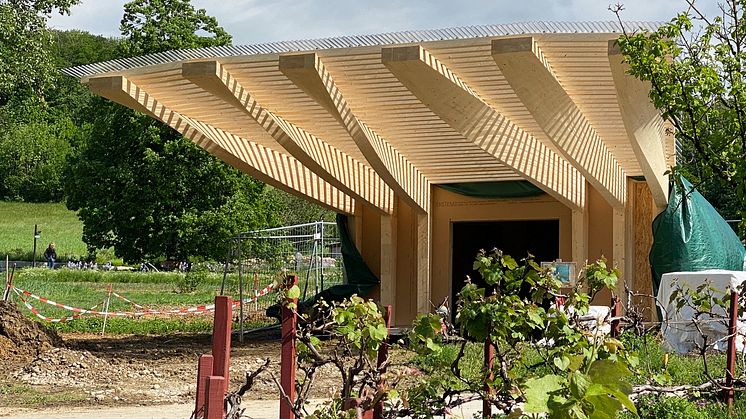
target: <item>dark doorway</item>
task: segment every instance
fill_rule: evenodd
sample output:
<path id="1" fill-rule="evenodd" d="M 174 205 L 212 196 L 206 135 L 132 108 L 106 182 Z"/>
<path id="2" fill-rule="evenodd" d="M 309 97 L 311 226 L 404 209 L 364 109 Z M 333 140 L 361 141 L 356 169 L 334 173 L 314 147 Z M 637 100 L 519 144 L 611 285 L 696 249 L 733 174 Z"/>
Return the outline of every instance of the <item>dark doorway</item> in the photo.
<path id="1" fill-rule="evenodd" d="M 480 248 L 488 252 L 497 248 L 510 255 L 518 261 L 531 252 L 537 262 L 548 261 L 553 261 L 559 258 L 559 220 L 532 220 L 528 221 L 453 222 L 452 227 L 452 286 L 451 301 L 455 302 L 458 291 L 462 288 L 467 274 L 473 282 L 481 286 L 486 285 L 477 271 L 473 271 L 473 262 Z M 455 314 L 455 303 L 451 311 Z"/>

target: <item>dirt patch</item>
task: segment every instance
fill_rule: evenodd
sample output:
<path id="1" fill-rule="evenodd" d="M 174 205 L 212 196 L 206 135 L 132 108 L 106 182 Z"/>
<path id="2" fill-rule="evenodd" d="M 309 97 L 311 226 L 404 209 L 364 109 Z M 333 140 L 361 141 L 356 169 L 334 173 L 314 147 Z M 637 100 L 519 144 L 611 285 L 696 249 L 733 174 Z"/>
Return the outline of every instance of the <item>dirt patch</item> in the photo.
<path id="1" fill-rule="evenodd" d="M 30 320 L 21 313 L 13 302 L 5 301 L 0 301 L 0 358 L 8 361 L 13 364 L 22 363 L 52 348 L 63 346 L 63 341 L 54 331 L 37 322 Z"/>
<path id="2" fill-rule="evenodd" d="M 62 388 L 84 394 L 85 400 L 65 404 L 90 405 L 121 405 L 179 403 L 187 403 L 194 400 L 196 387 L 196 372 L 198 356 L 211 351 L 210 335 L 134 336 L 102 337 L 95 335 L 72 335 L 65 335 L 66 348 L 55 348 L 40 354 L 28 363 L 12 370 L 5 377 L 4 383 L 30 387 L 33 391 L 43 393 Z M 278 330 L 246 336 L 243 345 L 234 339 L 231 353 L 230 388 L 236 391 L 244 381 L 245 373 L 256 370 L 266 358 L 270 359 L 270 368 L 259 377 L 246 399 L 260 399 L 278 400 L 279 394 L 272 376 L 280 379 L 280 342 Z M 314 397 L 319 398 L 328 397 L 339 383 L 336 371 L 330 366 L 317 374 Z M 14 405 L 10 398 L 0 399 L 0 404 L 10 407 Z M 8 411 L 0 408 L 0 416 Z"/>

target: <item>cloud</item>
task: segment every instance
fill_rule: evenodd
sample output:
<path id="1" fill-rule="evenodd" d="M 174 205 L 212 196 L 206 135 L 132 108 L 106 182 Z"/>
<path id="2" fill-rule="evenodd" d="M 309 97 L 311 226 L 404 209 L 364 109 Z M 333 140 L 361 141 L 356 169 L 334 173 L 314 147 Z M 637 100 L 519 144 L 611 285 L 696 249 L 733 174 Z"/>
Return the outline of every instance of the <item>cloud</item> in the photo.
<path id="1" fill-rule="evenodd" d="M 530 21 L 563 21 L 616 20 L 615 16 L 607 8 L 612 1 L 596 0 L 465 0 L 454 1 L 432 0 L 290 0 L 261 1 L 257 0 L 192 0 L 196 7 L 205 9 L 219 21 L 234 38 L 234 44 L 247 44 L 264 42 L 423 29 Z M 50 21 L 50 26 L 60 29 L 81 29 L 97 34 L 117 36 L 125 0 L 84 0 L 82 4 L 74 7 L 70 16 L 55 16 Z M 628 20 L 667 21 L 687 6 L 683 0 L 626 0 L 622 18 Z M 716 9 L 716 5 L 704 4 L 704 10 L 711 15 Z"/>

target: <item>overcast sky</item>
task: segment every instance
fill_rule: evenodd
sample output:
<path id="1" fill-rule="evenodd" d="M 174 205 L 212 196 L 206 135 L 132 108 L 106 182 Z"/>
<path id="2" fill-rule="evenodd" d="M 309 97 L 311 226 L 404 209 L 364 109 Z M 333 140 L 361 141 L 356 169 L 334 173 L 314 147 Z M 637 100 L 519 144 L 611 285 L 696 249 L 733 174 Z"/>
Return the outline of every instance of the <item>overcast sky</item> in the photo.
<path id="1" fill-rule="evenodd" d="M 617 0 L 402 0 L 216 0 L 192 0 L 194 6 L 207 9 L 234 38 L 234 44 L 252 44 L 272 41 L 293 40 L 346 35 L 367 34 L 416 29 L 433 29 L 457 26 L 534 21 L 560 21 L 615 20 L 615 16 L 608 10 L 609 4 Z M 50 21 L 50 26 L 59 29 L 81 29 L 92 33 L 110 36 L 119 36 L 119 24 L 126 0 L 85 0 L 73 8 L 70 16 L 55 16 Z M 685 0 L 624 0 L 623 19 L 628 20 L 667 21 L 686 6 Z M 698 1 L 710 13 L 716 9 L 716 0 Z"/>

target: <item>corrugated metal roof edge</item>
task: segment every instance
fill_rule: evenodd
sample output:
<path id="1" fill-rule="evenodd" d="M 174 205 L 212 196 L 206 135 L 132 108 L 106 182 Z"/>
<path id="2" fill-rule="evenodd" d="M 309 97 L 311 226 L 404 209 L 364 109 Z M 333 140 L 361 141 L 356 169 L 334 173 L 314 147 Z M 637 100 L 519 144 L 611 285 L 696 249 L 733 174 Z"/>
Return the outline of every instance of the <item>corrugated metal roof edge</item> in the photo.
<path id="1" fill-rule="evenodd" d="M 177 50 L 151 54 L 138 57 L 125 58 L 62 69 L 63 74 L 78 78 L 89 77 L 99 74 L 173 62 L 193 59 L 294 52 L 316 50 L 400 44 L 404 43 L 464 39 L 525 34 L 552 33 L 621 33 L 620 24 L 614 20 L 603 22 L 531 22 L 460 27 L 432 30 L 417 30 L 368 35 L 350 36 L 291 41 L 283 41 L 260 44 Z M 664 22 L 645 22 L 631 21 L 622 23 L 627 31 L 646 30 L 653 31 L 659 28 Z"/>

